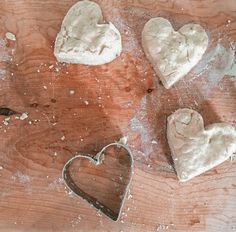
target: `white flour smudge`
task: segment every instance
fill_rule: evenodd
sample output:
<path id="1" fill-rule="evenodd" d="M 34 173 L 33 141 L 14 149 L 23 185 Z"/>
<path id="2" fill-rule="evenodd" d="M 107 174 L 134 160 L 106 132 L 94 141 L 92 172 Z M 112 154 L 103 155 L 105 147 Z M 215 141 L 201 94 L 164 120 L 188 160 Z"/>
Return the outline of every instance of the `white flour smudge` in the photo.
<path id="1" fill-rule="evenodd" d="M 31 181 L 32 179 L 31 177 L 22 173 L 18 171 L 18 172 L 15 173 L 11 178 L 14 182 L 18 182 L 17 181 L 21 183 L 27 183 Z"/>
<path id="2" fill-rule="evenodd" d="M 53 182 L 48 185 L 48 189 L 53 190 L 55 190 L 60 191 L 62 186 L 64 186 L 64 180 L 61 178 L 59 178 L 53 181 Z"/>
<path id="3" fill-rule="evenodd" d="M 145 108 L 146 110 L 147 99 L 146 94 L 141 100 L 140 106 L 142 110 L 143 109 L 146 114 Z"/>
<path id="4" fill-rule="evenodd" d="M 129 22 L 131 20 L 127 20 L 127 17 L 132 17 L 131 14 L 132 13 L 134 18 L 137 17 L 142 17 L 145 21 L 145 13 L 142 12 L 142 15 L 139 15 L 139 11 L 137 11 L 137 12 L 132 9 L 112 9 L 113 13 L 112 14 L 116 16 L 110 19 L 112 22 L 118 29 L 122 34 L 123 35 L 122 37 L 124 41 L 122 44 L 122 52 L 126 53 L 127 54 L 132 54 L 132 57 L 138 58 L 142 57 L 143 53 L 143 51 L 139 41 L 140 37 L 137 36 L 137 28 Z M 121 15 L 125 13 L 125 18 L 124 20 L 124 16 Z"/>
<path id="5" fill-rule="evenodd" d="M 77 216 L 77 217 L 71 220 L 71 226 L 74 227 L 78 225 L 81 221 L 82 220 L 82 216 L 80 215 Z"/>
<path id="6" fill-rule="evenodd" d="M 168 230 L 169 226 L 164 224 L 159 224 L 156 229 L 156 231 L 161 231 Z"/>
<path id="7" fill-rule="evenodd" d="M 225 47 L 218 43 L 217 45 L 206 54 L 193 71 L 195 75 L 194 78 L 204 75 L 206 75 L 206 85 L 204 85 L 203 92 L 208 93 L 211 89 L 219 84 L 222 79 L 226 76 L 232 76 L 236 77 L 236 70 L 235 51 L 232 46 L 227 49 Z"/>
<path id="8" fill-rule="evenodd" d="M 12 56 L 14 52 L 14 50 L 12 49 L 7 48 L 6 45 L 6 41 L 4 39 L 0 39 L 0 64 L 1 64 L 0 69 L 0 80 L 4 80 L 6 76 L 6 67 L 5 69 L 4 64 L 2 65 L 1 63 L 8 62 L 12 60 Z"/>
<path id="9" fill-rule="evenodd" d="M 218 75 L 216 76 L 229 75 L 236 75 L 235 70 L 236 66 L 234 53 L 236 52 L 231 48 L 231 47 L 227 49 L 220 44 L 217 44 L 214 48 L 205 55 L 194 70 L 194 71 L 197 76 L 202 74 L 207 71 L 212 71 Z"/>
<path id="10" fill-rule="evenodd" d="M 128 130 L 126 134 L 129 136 L 127 137 L 132 137 L 133 132 L 134 133 L 138 133 L 140 135 L 141 143 L 141 150 L 143 151 L 138 151 L 139 155 L 140 153 L 146 157 L 148 157 L 153 151 L 152 142 L 151 144 L 152 139 L 150 135 L 150 129 L 147 124 L 147 117 L 146 108 L 147 100 L 145 95 L 141 100 L 140 104 L 140 108 L 137 111 L 136 115 L 130 120 Z"/>
<path id="11" fill-rule="evenodd" d="M 2 39 L 0 39 L 0 62 L 3 62 L 10 61 L 12 57 L 9 53 L 9 50 L 6 46 L 6 41 Z"/>
<path id="12" fill-rule="evenodd" d="M 141 137 L 142 143 L 147 143 L 149 141 L 149 137 L 148 132 L 144 126 L 138 118 L 134 117 L 135 118 L 131 119 L 130 124 L 130 126 L 133 131 L 137 131 L 139 132 Z"/>
<path id="13" fill-rule="evenodd" d="M 6 71 L 4 69 L 0 69 L 0 80 L 5 78 L 6 74 Z"/>
<path id="14" fill-rule="evenodd" d="M 123 52 L 129 53 L 130 52 L 135 53 L 140 52 L 136 49 L 139 47 L 138 40 L 135 35 L 133 31 L 132 30 L 122 18 L 118 19 L 116 19 L 118 18 L 114 19 L 114 23 L 120 31 L 122 31 L 127 35 L 125 43 L 123 43 L 123 47 L 122 48 Z"/>

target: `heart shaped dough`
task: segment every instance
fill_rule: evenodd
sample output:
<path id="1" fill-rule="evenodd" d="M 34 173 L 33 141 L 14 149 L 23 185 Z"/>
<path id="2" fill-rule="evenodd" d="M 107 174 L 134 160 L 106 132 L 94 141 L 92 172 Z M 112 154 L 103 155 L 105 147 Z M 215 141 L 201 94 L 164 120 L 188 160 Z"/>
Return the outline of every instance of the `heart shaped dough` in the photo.
<path id="1" fill-rule="evenodd" d="M 58 34 L 56 40 L 55 44 L 54 53 L 58 61 L 61 62 L 90 65 L 99 65 L 111 62 L 113 60 L 120 55 L 122 48 L 121 40 L 121 36 L 119 32 L 116 28 L 112 23 L 106 24 L 102 24 L 103 18 L 101 10 L 98 4 L 90 1 L 80 1 L 71 7 L 64 19 L 62 23 L 61 30 Z"/>
<path id="2" fill-rule="evenodd" d="M 204 130 L 204 124 L 202 116 L 196 111 L 189 109 L 180 109 L 168 117 L 167 130 L 167 136 L 177 174 L 180 181 L 186 181 L 220 164 L 225 161 L 236 152 L 236 129 L 232 126 L 226 123 L 217 123 L 207 126 Z"/>
<path id="3" fill-rule="evenodd" d="M 150 61 L 155 71 L 160 78 L 164 86 L 168 89 L 175 83 L 183 77 L 197 64 L 202 57 L 207 48 L 208 44 L 208 37 L 204 29 L 200 25 L 196 24 L 189 24 L 185 25 L 176 32 L 172 27 L 172 26 L 168 20 L 160 17 L 149 19 L 149 21 L 145 24 L 142 34 L 142 45 L 144 50 L 147 57 Z"/>

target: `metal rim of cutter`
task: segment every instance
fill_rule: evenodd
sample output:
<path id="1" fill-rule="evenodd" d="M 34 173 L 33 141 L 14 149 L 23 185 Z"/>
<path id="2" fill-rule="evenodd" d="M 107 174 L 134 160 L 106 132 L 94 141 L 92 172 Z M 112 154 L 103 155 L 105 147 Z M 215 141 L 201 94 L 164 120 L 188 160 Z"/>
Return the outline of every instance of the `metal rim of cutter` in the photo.
<path id="1" fill-rule="evenodd" d="M 73 157 L 67 161 L 62 170 L 62 177 L 67 188 L 77 196 L 81 197 L 84 201 L 85 200 L 97 209 L 99 210 L 114 221 L 118 221 L 120 217 L 126 197 L 128 191 L 130 186 L 131 180 L 133 175 L 133 171 L 134 167 L 133 166 L 134 162 L 132 153 L 128 146 L 123 144 L 119 142 L 115 142 L 107 145 L 93 157 L 87 156 L 89 155 L 79 154 Z M 118 213 L 115 212 L 108 207 L 107 207 L 96 199 L 96 198 L 86 193 L 76 185 L 71 177 L 68 173 L 69 168 L 72 163 L 75 159 L 82 158 L 88 159 L 90 161 L 95 165 L 100 165 L 102 162 L 101 158 L 107 148 L 112 147 L 110 146 L 115 146 L 124 148 L 128 153 L 130 158 L 130 168 L 131 168 L 127 185 L 126 185 Z"/>

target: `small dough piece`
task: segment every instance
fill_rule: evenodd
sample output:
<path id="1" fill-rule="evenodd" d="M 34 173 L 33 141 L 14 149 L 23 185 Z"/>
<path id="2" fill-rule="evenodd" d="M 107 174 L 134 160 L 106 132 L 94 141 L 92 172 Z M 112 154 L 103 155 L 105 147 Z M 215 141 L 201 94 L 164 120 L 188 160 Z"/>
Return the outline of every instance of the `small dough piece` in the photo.
<path id="1" fill-rule="evenodd" d="M 70 8 L 62 23 L 61 30 L 58 34 L 56 40 L 55 44 L 54 53 L 58 61 L 61 62 L 90 65 L 99 65 L 111 62 L 112 61 L 121 54 L 122 49 L 121 36 L 119 32 L 116 28 L 111 22 L 107 24 L 103 23 L 103 18 L 100 6 L 94 2 L 85 0 L 86 1 L 80 1 Z"/>
<path id="2" fill-rule="evenodd" d="M 180 109 L 168 117 L 167 121 L 167 136 L 176 170 L 179 180 L 183 182 L 203 173 L 227 160 L 229 158 L 236 152 L 236 129 L 232 126 L 226 123 L 217 123 L 209 125 L 204 130 L 204 124 L 202 116 L 197 112 L 193 110 L 184 108 L 186 109 Z"/>
<path id="3" fill-rule="evenodd" d="M 7 32 L 5 35 L 7 39 L 11 40 L 12 41 L 16 41 L 16 37 L 15 34 L 14 34 L 11 32 Z"/>
<path id="4" fill-rule="evenodd" d="M 177 31 L 174 30 L 170 22 L 166 19 L 160 17 L 149 19 L 149 21 L 145 24 L 142 34 L 142 45 L 144 50 L 147 57 L 151 63 L 155 71 L 160 78 L 165 88 L 169 89 L 175 83 L 186 75 L 199 61 L 202 57 L 206 50 L 208 46 L 208 37 L 204 29 L 200 25 L 196 24 L 187 24 L 185 25 Z"/>

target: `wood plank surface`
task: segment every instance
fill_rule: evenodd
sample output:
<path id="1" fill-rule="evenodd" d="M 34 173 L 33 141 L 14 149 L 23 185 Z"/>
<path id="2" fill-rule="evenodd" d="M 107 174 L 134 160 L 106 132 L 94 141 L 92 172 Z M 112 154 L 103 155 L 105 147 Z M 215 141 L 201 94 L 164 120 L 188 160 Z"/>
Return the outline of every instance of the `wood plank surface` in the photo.
<path id="1" fill-rule="evenodd" d="M 109 64 L 93 67 L 57 63 L 53 54 L 54 42 L 64 16 L 76 0 L 47 0 L 43 1 L 31 0 L 0 0 L 0 105 L 29 115 L 24 121 L 15 117 L 20 115 L 1 116 L 0 137 L 0 232 L 41 231 L 94 231 L 131 232 L 172 231 L 225 232 L 236 231 L 236 161 L 229 161 L 186 183 L 179 183 L 173 168 L 169 149 L 166 138 L 166 117 L 178 108 L 185 107 L 193 108 L 202 114 L 206 124 L 223 121 L 236 125 L 236 79 L 228 76 L 229 72 L 228 65 L 235 47 L 236 33 L 236 0 L 180 0 L 97 0 L 101 7 L 106 21 L 110 21 L 121 31 L 123 43 L 123 52 L 121 56 Z M 121 219 L 116 223 L 99 213 L 88 204 L 68 191 L 61 178 L 61 170 L 66 161 L 78 151 L 94 154 L 107 144 L 118 140 L 126 135 L 134 157 L 134 173 L 129 193 L 126 199 Z M 164 89 L 144 55 L 140 42 L 142 29 L 146 21 L 155 16 L 162 16 L 168 18 L 176 29 L 189 22 L 199 23 L 206 28 L 210 41 L 209 48 L 200 63 L 182 80 L 169 90 Z M 10 41 L 5 38 L 6 31 L 16 34 L 16 41 Z"/>

